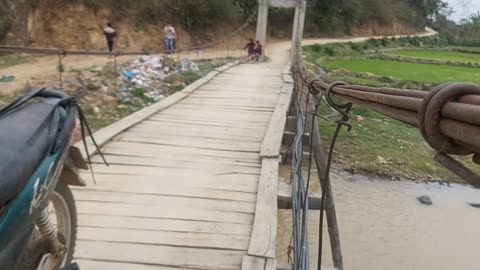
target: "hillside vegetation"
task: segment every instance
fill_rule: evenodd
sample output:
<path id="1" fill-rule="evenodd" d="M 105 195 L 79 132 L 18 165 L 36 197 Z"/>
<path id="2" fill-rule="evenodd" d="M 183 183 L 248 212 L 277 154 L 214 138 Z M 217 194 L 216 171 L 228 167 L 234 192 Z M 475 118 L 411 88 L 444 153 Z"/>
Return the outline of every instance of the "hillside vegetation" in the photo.
<path id="1" fill-rule="evenodd" d="M 193 44 L 213 40 L 220 35 L 230 32 L 240 25 L 256 11 L 257 0 L 79 0 L 0 0 L 0 39 L 4 38 L 5 43 L 21 45 L 30 44 L 42 46 L 86 47 L 93 50 L 103 44 L 101 30 L 107 21 L 113 22 L 128 39 L 120 41 L 122 47 L 133 47 L 158 46 L 150 36 L 162 37 L 163 24 L 170 22 L 178 27 L 183 43 Z M 441 0 L 310 0 L 306 25 L 306 35 L 311 36 L 357 34 L 388 34 L 411 33 L 423 29 L 428 18 L 438 13 L 444 4 Z M 270 9 L 270 35 L 282 38 L 289 36 L 292 25 L 293 9 Z M 252 34 L 255 27 L 251 25 L 245 37 Z"/>

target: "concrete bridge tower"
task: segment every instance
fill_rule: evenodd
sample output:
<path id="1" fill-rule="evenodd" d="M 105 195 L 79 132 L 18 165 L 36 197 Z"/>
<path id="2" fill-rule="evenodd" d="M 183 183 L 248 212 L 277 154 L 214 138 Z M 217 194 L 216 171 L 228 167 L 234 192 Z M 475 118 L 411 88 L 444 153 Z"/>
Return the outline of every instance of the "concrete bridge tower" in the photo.
<path id="1" fill-rule="evenodd" d="M 303 37 L 303 33 L 304 29 L 306 8 L 307 5 L 306 0 L 258 0 L 258 14 L 256 34 L 256 39 L 260 41 L 265 46 L 266 39 L 268 19 L 269 8 L 272 7 L 295 8 L 295 12 L 293 29 L 292 34 L 292 55 L 295 55 L 295 44 L 301 41 Z"/>

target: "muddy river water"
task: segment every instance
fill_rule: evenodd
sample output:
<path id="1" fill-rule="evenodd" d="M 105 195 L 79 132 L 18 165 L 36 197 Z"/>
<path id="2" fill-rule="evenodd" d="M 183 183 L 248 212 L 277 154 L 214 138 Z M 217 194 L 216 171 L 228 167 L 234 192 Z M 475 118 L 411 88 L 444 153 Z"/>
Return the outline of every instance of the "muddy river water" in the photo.
<path id="1" fill-rule="evenodd" d="M 458 185 L 448 187 L 437 184 L 417 184 L 409 182 L 394 182 L 358 177 L 351 178 L 347 173 L 335 172 L 332 176 L 332 184 L 335 197 L 345 269 L 352 270 L 453 270 L 480 270 L 480 209 L 471 207 L 468 203 L 480 203 L 480 190 Z M 277 253 L 280 262 L 286 262 L 291 231 L 291 211 L 282 209 L 279 214 L 279 231 Z M 318 212 L 312 211 L 309 217 L 311 254 L 316 253 L 318 246 Z M 420 204 L 415 197 L 428 194 L 433 201 L 433 205 L 427 206 Z M 331 265 L 328 239 L 324 241 L 325 259 L 323 265 Z M 311 265 L 316 268 L 316 257 L 312 254 Z"/>

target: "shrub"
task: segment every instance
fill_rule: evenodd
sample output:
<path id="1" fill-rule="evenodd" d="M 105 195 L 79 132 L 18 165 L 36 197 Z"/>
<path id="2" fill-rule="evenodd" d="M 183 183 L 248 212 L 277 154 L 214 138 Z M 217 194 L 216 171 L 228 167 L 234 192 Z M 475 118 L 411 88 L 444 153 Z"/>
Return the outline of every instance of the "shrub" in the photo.
<path id="1" fill-rule="evenodd" d="M 324 51 L 325 55 L 330 56 L 334 56 L 335 54 L 335 50 L 329 47 L 325 47 L 323 51 Z"/>

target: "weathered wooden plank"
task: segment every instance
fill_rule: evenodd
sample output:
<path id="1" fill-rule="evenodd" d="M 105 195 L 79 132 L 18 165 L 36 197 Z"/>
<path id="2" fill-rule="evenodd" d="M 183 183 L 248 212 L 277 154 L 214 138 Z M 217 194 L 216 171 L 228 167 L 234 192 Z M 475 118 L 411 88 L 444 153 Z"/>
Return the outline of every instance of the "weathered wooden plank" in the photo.
<path id="1" fill-rule="evenodd" d="M 80 269 L 85 270 L 179 270 L 179 268 L 175 267 L 157 266 L 142 264 L 131 263 L 111 262 L 107 261 L 85 260 L 74 260 L 79 264 Z M 186 269 L 193 269 L 191 268 L 183 268 Z"/>
<path id="2" fill-rule="evenodd" d="M 209 158 L 207 157 L 202 159 L 194 158 L 187 156 L 176 156 L 172 158 L 165 156 L 152 157 L 148 158 L 146 157 L 114 155 L 105 154 L 105 158 L 108 160 L 109 164 L 124 165 L 146 166 L 159 167 L 185 168 L 196 169 L 214 168 L 231 170 L 236 168 L 241 169 L 246 173 L 260 173 L 260 164 L 253 162 L 245 162 L 233 160 L 227 160 L 219 158 Z M 92 158 L 92 162 L 97 163 L 103 163 L 102 157 L 96 156 Z"/>
<path id="3" fill-rule="evenodd" d="M 174 158 L 170 159 L 167 151 L 166 155 L 155 155 L 155 153 L 130 153 L 126 154 L 122 152 L 120 148 L 111 147 L 107 147 L 102 151 L 107 157 L 114 156 L 128 157 L 142 159 L 149 159 L 160 162 L 166 160 L 176 162 L 180 164 L 187 162 L 194 164 L 220 164 L 252 168 L 260 168 L 259 159 L 245 159 L 233 157 L 225 157 L 221 156 L 219 157 L 211 155 L 191 154 L 177 154 Z M 101 163 L 101 158 L 96 156 L 91 159 L 96 162 Z"/>
<path id="4" fill-rule="evenodd" d="M 210 249 L 188 248 L 161 246 L 138 244 L 130 244 L 79 240 L 76 250 L 76 258 L 84 260 L 94 260 L 131 263 L 146 264 L 156 266 L 175 266 L 181 268 L 220 269 L 239 269 L 241 265 L 243 253 L 242 251 L 237 251 Z"/>
<path id="5" fill-rule="evenodd" d="M 92 165 L 96 173 L 111 174 L 140 175 L 153 176 L 152 179 L 163 177 L 172 177 L 175 179 L 180 178 L 174 176 L 181 176 L 186 177 L 194 175 L 200 177 L 212 177 L 229 175 L 241 177 L 245 176 L 246 178 L 253 179 L 259 175 L 259 171 L 256 170 L 253 172 L 247 168 L 231 166 L 230 168 L 221 166 L 214 170 L 214 167 L 206 167 L 203 169 L 187 168 L 184 166 L 142 166 L 127 164 L 114 164 L 108 167 L 102 164 L 94 164 Z M 82 174 L 88 175 L 87 171 Z M 221 180 L 221 176 L 219 180 Z"/>
<path id="6" fill-rule="evenodd" d="M 266 260 L 265 258 L 258 257 L 246 255 L 243 258 L 241 268 L 241 270 L 264 270 L 265 266 Z"/>
<path id="7" fill-rule="evenodd" d="M 147 150 L 142 148 L 143 149 L 137 149 L 134 151 L 130 151 L 127 155 L 122 148 L 117 145 L 113 146 L 109 145 L 102 150 L 104 154 L 121 155 L 129 156 L 146 157 L 154 157 L 155 154 L 160 153 L 164 156 L 174 156 L 177 158 L 214 158 L 219 158 L 230 161 L 235 161 L 248 163 L 252 163 L 259 162 L 259 155 L 255 152 L 256 156 L 252 156 L 242 155 L 243 154 L 251 154 L 249 153 L 236 152 L 226 151 L 218 151 L 205 149 L 206 154 L 199 151 L 187 151 L 179 153 L 170 149 L 160 148 L 155 148 Z M 203 150 L 201 149 L 191 149 L 194 150 Z"/>
<path id="8" fill-rule="evenodd" d="M 281 209 L 291 209 L 292 207 L 292 186 L 284 182 L 280 181 L 279 180 L 278 191 L 278 195 L 277 199 L 278 203 L 278 208 Z M 321 208 L 321 193 L 319 192 L 309 192 L 308 197 L 308 202 L 310 211 L 311 210 L 320 210 Z"/>
<path id="9" fill-rule="evenodd" d="M 248 193 L 254 193 L 257 191 L 258 181 L 258 176 L 250 176 L 240 177 L 229 175 L 221 176 L 209 175 L 199 170 L 199 176 L 194 178 L 191 174 L 183 173 L 178 175 L 174 174 L 165 174 L 161 176 L 143 175 L 126 175 L 110 173 L 111 174 L 99 173 L 98 171 L 95 178 L 98 185 L 105 187 L 119 185 L 132 186 L 136 185 L 155 186 L 167 186 L 170 188 L 174 188 L 181 189 L 191 187 L 207 189 L 239 192 Z M 81 178 L 88 183 L 94 183 L 91 175 L 87 173 L 82 173 Z"/>
<path id="10" fill-rule="evenodd" d="M 266 259 L 265 270 L 277 270 L 277 259 L 273 258 L 268 258 Z"/>
<path id="11" fill-rule="evenodd" d="M 251 202 L 228 201 L 199 198 L 178 197 L 144 194 L 124 193 L 97 191 L 79 189 L 75 191 L 75 200 L 81 202 L 99 202 L 124 203 L 141 206 L 146 205 L 172 205 L 184 207 L 193 206 L 200 209 L 223 211 L 228 211 L 246 213 L 255 213 L 255 203 Z"/>
<path id="12" fill-rule="evenodd" d="M 229 63 L 229 64 L 223 66 L 215 69 L 215 70 L 219 72 L 223 72 L 227 70 L 233 66 L 234 65 L 233 63 Z"/>
<path id="13" fill-rule="evenodd" d="M 113 166 L 106 167 L 95 164 L 93 169 L 97 174 L 97 185 L 84 188 L 74 188 L 78 202 L 80 232 L 77 254 L 81 262 L 87 262 L 92 268 L 104 266 L 108 269 L 150 270 L 174 267 L 178 269 L 240 269 L 247 250 L 259 258 L 244 262 L 252 269 L 264 269 L 274 262 L 265 258 L 275 256 L 276 219 L 278 160 L 264 159 L 260 168 L 260 151 L 271 116 L 278 105 L 276 101 L 282 89 L 281 67 L 253 65 L 248 67 L 234 68 L 206 79 L 212 81 L 201 86 L 204 82 L 200 80 L 186 89 L 185 94 L 195 93 L 165 110 L 152 114 L 149 119 L 130 127 L 103 148 Z M 99 157 L 94 157 L 94 162 L 100 162 Z M 85 178 L 90 179 L 90 174 L 84 173 Z M 246 82 L 245 75 L 252 77 Z M 264 181 L 258 180 L 263 175 Z"/>
<path id="14" fill-rule="evenodd" d="M 195 85 L 187 89 L 187 91 L 180 91 L 174 94 L 163 100 L 130 115 L 112 124 L 107 127 L 95 132 L 95 137 L 98 145 L 103 146 L 110 140 L 117 135 L 123 131 L 136 124 L 144 120 L 154 114 L 171 106 L 181 100 L 187 96 L 192 92 L 197 89 L 202 85 L 213 79 L 214 75 L 208 80 L 202 80 L 201 84 Z M 96 153 L 96 149 L 94 148 L 93 143 L 89 143 L 89 147 L 91 154 Z M 78 142 L 78 143 L 74 145 L 83 150 L 81 152 L 85 155 L 83 148 L 82 142 Z M 219 72 L 215 71 L 215 75 L 219 74 Z"/>
<path id="15" fill-rule="evenodd" d="M 275 258 L 276 237 L 277 231 L 277 200 L 279 159 L 277 158 L 264 158 L 262 161 L 262 171 L 260 176 L 258 192 L 257 193 L 257 202 L 255 214 L 254 225 L 251 239 L 248 251 L 248 255 L 271 258 Z"/>
<path id="16" fill-rule="evenodd" d="M 215 126 L 219 127 L 234 128 L 250 129 L 257 130 L 265 130 L 265 126 L 266 122 L 264 121 L 250 121 L 252 122 L 245 121 L 239 122 L 223 121 L 215 119 L 216 120 L 205 120 L 193 119 L 190 117 L 184 117 L 183 119 L 177 118 L 175 119 L 163 117 L 151 117 L 148 121 L 155 121 L 165 123 L 172 123 L 180 125 L 180 124 L 195 125 L 200 125 L 203 127 Z"/>
<path id="17" fill-rule="evenodd" d="M 292 270 L 294 266 L 288 263 L 279 263 L 276 268 L 278 270 Z M 325 266 L 322 266 L 321 269 L 324 270 L 338 270 L 337 268 Z M 318 269 L 316 267 L 316 265 L 314 269 Z"/>
<path id="18" fill-rule="evenodd" d="M 227 112 L 232 112 L 253 113 L 258 113 L 271 114 L 273 110 L 273 105 L 272 108 L 254 107 L 249 107 L 245 106 L 243 107 L 239 106 L 235 107 L 231 106 L 209 105 L 202 105 L 202 109 L 214 111 Z M 178 104 L 177 103 L 176 108 L 189 109 L 193 109 L 197 108 L 198 110 L 199 105 L 189 104 Z"/>
<path id="19" fill-rule="evenodd" d="M 116 141 L 121 141 L 139 143 L 146 144 L 161 145 L 178 146 L 192 148 L 198 148 L 203 149 L 205 148 L 218 150 L 233 151 L 249 152 L 254 153 L 258 151 L 259 147 L 259 143 L 237 142 L 233 142 L 227 143 L 215 141 L 217 142 L 210 142 L 198 140 L 187 140 L 179 138 L 168 140 L 131 135 L 127 133 L 125 133 L 116 138 Z"/>
<path id="20" fill-rule="evenodd" d="M 266 132 L 261 149 L 260 154 L 263 157 L 278 157 L 280 154 L 280 150 L 287 117 L 287 114 L 291 99 L 293 88 L 283 88 L 282 93 L 278 99 L 277 104 L 273 113 Z"/>
<path id="21" fill-rule="evenodd" d="M 246 130 L 239 127 L 231 127 L 211 126 L 188 124 L 164 123 L 162 123 L 150 120 L 145 120 L 142 124 L 142 126 L 148 126 L 154 128 L 169 129 L 173 131 L 178 129 L 179 130 L 183 130 L 193 132 L 197 131 L 201 131 L 207 129 L 211 132 L 214 132 L 222 134 L 228 133 L 253 134 L 259 135 L 264 134 L 264 129 L 250 129 Z"/>
<path id="22" fill-rule="evenodd" d="M 259 87 L 237 86 L 226 86 L 221 84 L 217 84 L 215 85 L 211 83 L 207 85 L 202 87 L 201 91 L 205 93 L 209 92 L 212 93 L 229 93 L 233 91 L 240 91 L 246 93 L 244 94 L 257 93 L 264 93 L 269 94 L 267 93 L 273 94 L 278 93 L 278 88 L 282 86 L 280 85 L 274 85 L 266 87 Z"/>
<path id="23" fill-rule="evenodd" d="M 260 155 L 262 157 L 267 157 L 271 158 L 275 157 L 279 157 L 280 153 L 280 150 L 283 138 L 283 134 L 282 131 L 285 125 L 286 121 L 286 116 L 278 113 L 274 113 L 268 127 L 265 137 L 264 141 L 261 148 Z"/>
<path id="24" fill-rule="evenodd" d="M 151 218 L 176 219 L 185 220 L 187 223 L 189 220 L 210 221 L 228 223 L 251 224 L 253 220 L 253 215 L 249 213 L 244 213 L 224 211 L 201 209 L 195 208 L 191 206 L 154 205 L 148 205 L 144 204 L 140 208 L 137 204 L 121 203 L 97 202 L 77 201 L 77 213 L 88 214 L 122 216 Z"/>
<path id="25" fill-rule="evenodd" d="M 162 135 L 173 135 L 178 134 L 182 136 L 189 136 L 189 134 L 195 134 L 195 136 L 211 138 L 238 139 L 247 140 L 255 142 L 262 142 L 263 140 L 264 134 L 256 133 L 255 134 L 233 130 L 216 130 L 204 129 L 194 130 L 194 133 L 190 128 L 177 127 L 174 129 L 165 128 L 147 125 L 139 124 L 139 127 L 135 127 L 131 128 L 128 132 L 139 133 L 144 133 L 155 135 L 157 134 Z M 231 136 L 233 132 L 236 132 L 235 136 Z"/>
<path id="26" fill-rule="evenodd" d="M 271 100 L 266 101 L 261 99 L 255 99 L 254 103 L 250 101 L 245 101 L 237 99 L 233 99 L 227 100 L 223 99 L 219 100 L 211 99 L 187 99 L 180 102 L 179 104 L 185 105 L 202 106 L 207 106 L 227 108 L 244 109 L 248 110 L 249 109 L 267 109 L 272 110 L 276 104 Z"/>
<path id="27" fill-rule="evenodd" d="M 136 230 L 132 230 L 108 228 L 90 228 L 87 227 L 79 229 L 77 239 L 82 240 L 100 241 L 124 243 L 149 244 L 154 245 L 177 246 L 200 248 L 212 248 L 230 250 L 247 251 L 249 240 L 249 236 L 219 234 L 212 234 L 188 232 L 168 232 L 162 231 Z"/>
<path id="28" fill-rule="evenodd" d="M 215 188 L 204 188 L 191 186 L 180 189 L 174 186 L 169 186 L 155 185 L 143 186 L 135 184 L 124 184 L 115 183 L 115 181 L 104 181 L 97 183 L 97 185 L 91 188 L 82 188 L 85 189 L 92 189 L 102 191 L 106 191 L 130 193 L 146 194 L 170 196 L 179 196 L 197 198 L 213 199 L 250 202 L 255 202 L 256 198 L 254 193 L 249 193 L 234 191 L 214 189 Z"/>
<path id="29" fill-rule="evenodd" d="M 183 116 L 181 111 L 169 110 L 164 113 L 158 114 L 152 117 L 152 119 L 167 119 L 174 120 L 187 119 L 191 120 L 208 121 L 214 121 L 218 123 L 236 124 L 251 123 L 261 123 L 266 127 L 265 123 L 268 123 L 270 116 L 266 115 L 244 114 L 233 113 L 229 114 L 227 113 L 220 115 L 217 113 L 209 113 L 203 110 L 202 114 L 198 114 L 198 112 L 194 111 L 183 111 Z"/>
<path id="30" fill-rule="evenodd" d="M 155 219 L 140 217 L 131 217 L 119 216 L 105 215 L 83 214 L 79 213 L 78 218 L 78 225 L 81 227 L 104 228 L 117 228 L 135 230 L 166 231 L 175 232 L 195 232 L 213 234 L 241 235 L 250 237 L 252 228 L 252 224 L 240 224 L 205 221 L 196 221 L 192 220 L 187 222 L 184 220 L 155 218 Z"/>
<path id="31" fill-rule="evenodd" d="M 229 151 L 207 148 L 209 147 L 204 147 L 194 148 L 184 147 L 180 145 L 161 145 L 147 144 L 127 142 L 117 141 L 111 141 L 105 148 L 106 152 L 108 152 L 108 149 L 115 148 L 119 148 L 123 150 L 123 153 L 126 153 L 125 149 L 128 149 L 128 153 L 132 154 L 139 153 L 163 154 L 164 155 L 171 154 L 206 155 L 210 155 L 222 157 L 232 157 L 236 158 L 243 159 L 259 160 L 259 153 L 248 152 L 240 151 Z"/>
<path id="32" fill-rule="evenodd" d="M 130 155 L 122 155 L 108 154 L 104 153 L 106 159 L 111 163 L 115 163 L 117 164 L 122 163 L 127 164 L 128 161 L 133 161 L 128 163 L 128 164 L 133 165 L 158 166 L 163 164 L 167 167 L 190 168 L 194 169 L 200 166 L 209 166 L 209 165 L 217 167 L 225 165 L 227 167 L 235 166 L 241 168 L 260 168 L 260 164 L 258 164 L 258 160 L 241 160 L 229 159 L 214 157 L 206 157 L 202 159 L 196 158 L 194 156 L 184 155 L 180 155 L 173 157 L 161 155 L 142 156 Z M 92 162 L 99 163 L 103 163 L 101 157 L 96 156 L 92 158 Z"/>
<path id="33" fill-rule="evenodd" d="M 205 140 L 231 142 L 248 142 L 252 143 L 261 144 L 260 136 L 257 136 L 257 138 L 242 136 L 237 136 L 233 137 L 228 134 L 200 133 L 179 133 L 175 131 L 167 130 L 157 130 L 155 131 L 139 129 L 133 129 L 121 134 L 131 134 L 141 136 L 146 136 L 152 138 L 156 138 L 160 139 L 162 138 L 166 139 L 177 138 L 183 138 L 193 140 Z M 266 127 L 267 123 L 264 124 Z M 257 124 L 256 122 L 252 124 Z"/>
<path id="34" fill-rule="evenodd" d="M 264 92 L 257 93 L 259 92 L 255 93 L 249 92 L 251 93 L 238 92 L 232 93 L 220 92 L 220 93 L 208 91 L 198 91 L 191 95 L 189 98 L 196 99 L 200 100 L 205 98 L 218 99 L 233 100 L 238 99 L 242 100 L 243 99 L 252 99 L 259 98 L 260 100 L 264 100 L 269 102 L 270 103 L 275 101 L 275 95 L 277 95 L 277 93 L 262 93 Z"/>

